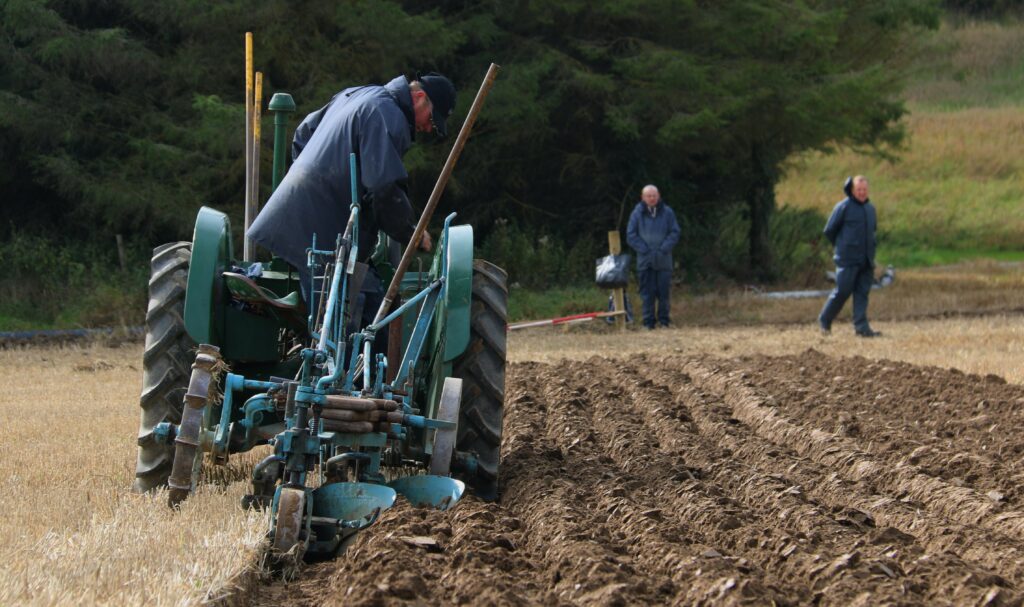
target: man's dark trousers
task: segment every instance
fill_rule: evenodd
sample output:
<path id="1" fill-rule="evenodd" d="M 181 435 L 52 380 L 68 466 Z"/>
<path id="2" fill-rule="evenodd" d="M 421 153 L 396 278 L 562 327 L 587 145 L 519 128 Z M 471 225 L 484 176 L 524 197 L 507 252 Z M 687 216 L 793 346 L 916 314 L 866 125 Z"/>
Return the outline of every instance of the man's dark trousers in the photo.
<path id="1" fill-rule="evenodd" d="M 639 272 L 639 288 L 643 303 L 643 320 L 645 327 L 654 328 L 657 320 L 662 326 L 668 326 L 670 322 L 670 298 L 671 270 L 656 270 L 648 268 Z M 654 311 L 657 299 L 657 317 Z"/>
<path id="2" fill-rule="evenodd" d="M 857 332 L 867 332 L 870 328 L 867 318 L 868 297 L 873 283 L 873 267 L 866 263 L 858 266 L 838 266 L 836 273 L 836 287 L 831 293 L 819 317 L 820 324 L 824 327 L 829 328 L 851 294 L 853 295 L 853 323 Z"/>

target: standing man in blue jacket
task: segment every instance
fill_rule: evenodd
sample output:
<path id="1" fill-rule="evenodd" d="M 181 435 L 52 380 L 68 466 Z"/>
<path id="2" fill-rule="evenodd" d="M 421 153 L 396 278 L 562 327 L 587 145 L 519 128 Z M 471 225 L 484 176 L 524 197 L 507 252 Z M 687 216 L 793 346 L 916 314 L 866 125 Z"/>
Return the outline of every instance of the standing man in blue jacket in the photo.
<path id="1" fill-rule="evenodd" d="M 643 302 L 643 322 L 646 329 L 654 329 L 657 323 L 665 329 L 670 325 L 670 290 L 673 265 L 672 252 L 680 237 L 680 229 L 674 213 L 661 199 L 658 187 L 648 184 L 642 191 L 642 199 L 632 211 L 627 228 L 627 242 L 636 251 L 640 292 Z"/>
<path id="2" fill-rule="evenodd" d="M 820 330 L 826 334 L 830 333 L 832 323 L 849 297 L 853 294 L 853 320 L 856 336 L 871 338 L 881 335 L 870 327 L 867 317 L 868 300 L 874 277 L 877 220 L 875 209 L 868 197 L 868 182 L 864 175 L 846 179 L 843 192 L 848 196 L 836 205 L 824 230 L 824 234 L 835 247 L 834 258 L 836 266 L 836 288 L 832 291 L 819 316 Z"/>

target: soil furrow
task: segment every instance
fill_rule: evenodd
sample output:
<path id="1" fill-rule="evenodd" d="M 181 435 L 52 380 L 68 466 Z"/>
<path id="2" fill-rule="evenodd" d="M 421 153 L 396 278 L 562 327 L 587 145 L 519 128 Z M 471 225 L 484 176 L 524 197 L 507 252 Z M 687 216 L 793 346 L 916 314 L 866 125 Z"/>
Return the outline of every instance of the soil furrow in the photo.
<path id="1" fill-rule="evenodd" d="M 889 361 L 873 361 L 859 357 L 834 359 L 811 349 L 801 355 L 780 357 L 755 356 L 748 361 L 720 361 L 723 367 L 747 373 L 747 381 L 768 394 L 787 396 L 775 402 L 784 414 L 844 436 L 860 439 L 873 454 L 916 465 L 921 472 L 957 484 L 969 485 L 986 494 L 993 491 L 1010 507 L 1021 508 L 1020 494 L 1024 479 L 1024 389 L 994 376 L 969 376 L 958 371 L 924 367 Z"/>
<path id="2" fill-rule="evenodd" d="M 838 359 L 807 352 L 797 357 L 717 359 L 640 355 L 624 361 L 595 357 L 583 362 L 510 364 L 507 376 L 499 503 L 484 503 L 470 496 L 446 513 L 414 508 L 401 501 L 336 561 L 310 566 L 294 582 L 278 582 L 257 594 L 262 604 L 391 604 L 630 605 L 634 604 L 1021 605 L 1024 580 L 1024 514 L 1014 508 L 1020 495 L 1010 488 L 1024 463 L 999 460 L 999 453 L 1024 453 L 1024 439 L 1001 437 L 992 428 L 1024 429 L 1014 390 L 994 380 L 905 365 Z M 976 398 L 989 402 L 982 417 L 965 425 L 957 407 L 922 408 L 933 399 L 964 402 Z M 917 394 L 914 407 L 889 416 L 871 409 L 873 403 Z M 871 371 L 886 379 L 884 396 L 861 380 Z M 894 387 L 899 379 L 921 386 Z M 823 390 L 832 392 L 816 407 Z"/>
<path id="3" fill-rule="evenodd" d="M 612 378 L 612 393 L 625 392 L 630 408 L 610 406 L 610 399 L 590 398 L 603 414 L 618 420 L 616 425 L 635 438 L 628 442 L 632 457 L 623 454 L 623 459 L 648 467 L 652 480 L 659 487 L 671 486 L 657 471 L 672 460 L 684 460 L 700 465 L 702 481 L 719 497 L 714 502 L 692 490 L 684 493 L 661 490 L 660 494 L 679 512 L 695 506 L 723 512 L 716 524 L 703 526 L 706 534 L 735 553 L 735 557 L 750 561 L 781 580 L 783 586 L 799 593 L 801 603 L 824 595 L 855 596 L 870 587 L 876 597 L 888 594 L 895 597 L 902 595 L 900 584 L 882 572 L 872 554 L 863 558 L 854 546 L 860 536 L 819 512 L 817 507 L 803 500 L 785 484 L 723 458 L 709 459 L 723 454 L 721 449 L 704 437 L 675 430 L 679 417 L 689 417 L 688 412 L 677 410 L 665 415 L 672 408 L 667 391 L 653 387 L 640 370 L 629 366 L 619 370 L 609 363 L 596 369 L 595 377 Z"/>
<path id="4" fill-rule="evenodd" d="M 944 569 L 947 574 L 936 576 L 930 584 L 961 594 L 969 588 L 968 594 L 977 594 L 982 586 L 1007 594 L 1005 588 L 1020 582 L 1024 573 L 1020 543 L 999 533 L 972 525 L 965 526 L 952 523 L 939 515 L 922 509 L 911 500 L 878 493 L 870 480 L 852 481 L 821 464 L 765 437 L 749 434 L 739 436 L 725 420 L 701 420 L 709 432 L 732 438 L 733 454 L 744 459 L 756 461 L 768 458 L 778 459 L 791 481 L 807 492 L 808 497 L 831 509 L 837 518 L 853 524 L 878 524 L 877 529 L 870 531 L 867 541 L 882 543 L 907 572 L 924 570 L 926 577 Z M 962 578 L 949 575 L 949 567 L 966 570 Z M 907 545 L 907 550 L 899 550 L 900 539 Z M 960 555 L 967 565 L 956 564 L 961 560 Z M 954 563 L 944 563 L 952 558 Z"/>
<path id="5" fill-rule="evenodd" d="M 776 470 L 767 474 L 752 466 L 738 465 L 729 449 L 710 447 L 706 444 L 709 437 L 735 447 L 728 434 L 713 432 L 708 436 L 681 436 L 670 431 L 675 418 L 692 415 L 700 420 L 698 425 L 706 425 L 699 396 L 685 377 L 677 385 L 679 391 L 698 401 L 688 410 L 664 388 L 644 378 L 645 370 L 628 367 L 616 374 L 616 381 L 627 382 L 632 378 L 638 387 L 633 389 L 634 401 L 647 411 L 648 432 L 657 433 L 663 445 L 687 458 L 691 464 L 702 464 L 703 477 L 740 502 L 757 516 L 757 523 L 768 526 L 762 535 L 777 538 L 764 564 L 765 568 L 788 571 L 790 583 L 803 583 L 814 592 L 814 599 L 820 601 L 824 597 L 852 597 L 869 590 L 875 602 L 887 596 L 892 600 L 900 600 L 915 594 L 920 581 L 906 574 L 892 556 L 893 550 L 903 552 L 906 535 L 883 532 L 884 541 L 865 542 L 865 531 L 871 531 L 845 517 L 840 522 L 824 511 L 820 505 L 808 501 L 802 488 L 787 479 L 785 467 L 779 467 L 771 456 L 758 463 Z M 947 568 L 946 573 L 954 576 L 969 573 L 973 570 L 962 567 Z M 763 558 L 755 550 L 749 549 L 740 553 L 756 562 Z M 924 599 L 939 593 L 929 592 L 919 598 Z M 706 459 L 715 455 L 718 451 L 718 461 Z M 723 427 L 738 428 L 722 421 Z M 665 401 L 675 401 L 676 407 Z"/>
<path id="6" fill-rule="evenodd" d="M 748 574 L 745 567 L 720 558 L 721 554 L 707 546 L 695 545 L 692 529 L 681 529 L 661 519 L 658 503 L 644 498 L 644 483 L 623 473 L 604 452 L 591 429 L 590 411 L 581 398 L 583 392 L 575 382 L 543 374 L 534 382 L 542 386 L 532 411 L 543 411 L 542 430 L 546 439 L 561 454 L 564 461 L 562 475 L 567 476 L 577 491 L 575 516 L 589 516 L 594 529 L 609 529 L 607 542 L 614 550 L 635 563 L 637 571 L 649 578 L 647 586 L 656 585 L 664 593 L 669 593 L 662 601 L 685 604 L 696 604 L 709 600 L 730 604 L 763 599 L 776 593 L 763 587 L 757 575 Z M 563 378 L 566 369 L 560 369 Z"/>
<path id="7" fill-rule="evenodd" d="M 849 480 L 856 481 L 870 479 L 900 497 L 909 497 L 951 520 L 963 524 L 977 524 L 1017 540 L 1024 540 L 1024 512 L 1001 509 L 998 504 L 967 487 L 959 487 L 919 472 L 914 466 L 901 464 L 891 468 L 850 440 L 817 428 L 810 428 L 782 417 L 775 409 L 737 376 L 731 376 L 716 369 L 690 362 L 683 368 L 698 384 L 722 394 L 737 418 L 746 423 L 759 434 L 792 448 L 797 452 L 836 470 Z"/>

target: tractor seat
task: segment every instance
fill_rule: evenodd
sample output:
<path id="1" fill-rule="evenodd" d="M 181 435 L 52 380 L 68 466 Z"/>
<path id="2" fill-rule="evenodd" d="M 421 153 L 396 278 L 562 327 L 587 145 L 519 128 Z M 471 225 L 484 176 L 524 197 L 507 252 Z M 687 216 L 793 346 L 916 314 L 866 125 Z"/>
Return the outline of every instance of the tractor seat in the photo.
<path id="1" fill-rule="evenodd" d="M 302 301 L 298 292 L 294 291 L 283 297 L 279 297 L 268 289 L 259 285 L 245 275 L 232 272 L 223 272 L 227 287 L 232 296 L 242 301 L 254 304 L 262 304 L 284 311 L 300 311 Z"/>
<path id="2" fill-rule="evenodd" d="M 250 278 L 242 274 L 231 272 L 222 272 L 228 290 L 232 297 L 264 311 L 277 320 L 282 325 L 302 333 L 306 332 L 306 314 L 305 305 L 299 293 L 294 291 L 283 297 L 277 297 L 275 293 L 268 289 L 259 285 Z"/>

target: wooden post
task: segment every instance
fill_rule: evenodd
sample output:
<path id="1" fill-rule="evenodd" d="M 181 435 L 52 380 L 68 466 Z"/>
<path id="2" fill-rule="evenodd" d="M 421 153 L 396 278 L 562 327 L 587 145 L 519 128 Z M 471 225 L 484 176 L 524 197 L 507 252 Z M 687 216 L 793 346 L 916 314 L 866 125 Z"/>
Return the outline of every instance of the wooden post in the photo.
<path id="1" fill-rule="evenodd" d="M 123 241 L 123 238 L 121 234 L 116 234 L 116 241 L 117 247 L 120 266 L 122 272 L 127 271 L 127 267 L 126 254 Z"/>
<path id="2" fill-rule="evenodd" d="M 245 35 L 245 164 L 245 185 L 244 208 L 243 237 L 243 261 L 254 261 L 253 244 L 246 233 L 255 217 L 252 206 L 252 197 L 253 185 L 252 176 L 253 164 L 252 160 L 253 150 L 253 94 L 254 90 L 253 63 L 253 35 L 249 31 Z"/>
<path id="3" fill-rule="evenodd" d="M 620 288 L 612 289 L 612 293 L 615 310 L 624 313 L 615 317 L 615 322 L 620 332 L 625 332 L 626 328 L 626 319 L 624 297 L 624 289 Z M 608 231 L 609 251 L 610 255 L 620 255 L 622 251 L 620 235 L 619 230 Z"/>
<path id="4" fill-rule="evenodd" d="M 252 147 L 252 192 L 250 200 L 251 211 L 250 226 L 259 212 L 260 199 L 259 194 L 261 133 L 262 99 L 263 76 L 262 72 L 255 72 L 252 134 L 253 138 Z M 255 260 L 255 251 L 250 241 L 251 253 Z"/>

